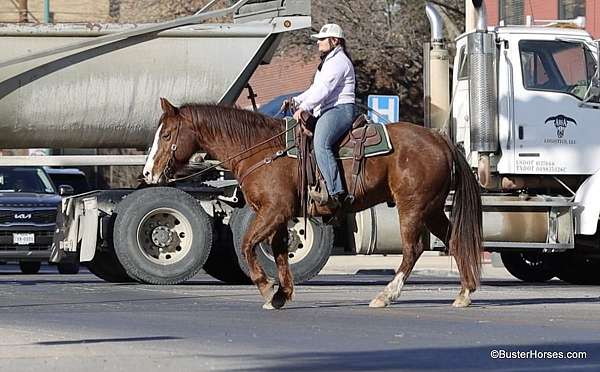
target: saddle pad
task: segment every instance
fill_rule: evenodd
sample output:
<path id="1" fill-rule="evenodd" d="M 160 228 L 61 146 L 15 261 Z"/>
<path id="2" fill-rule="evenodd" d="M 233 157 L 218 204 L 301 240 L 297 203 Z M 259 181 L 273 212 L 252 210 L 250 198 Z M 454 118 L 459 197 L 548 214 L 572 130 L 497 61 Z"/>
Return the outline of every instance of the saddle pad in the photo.
<path id="1" fill-rule="evenodd" d="M 392 147 L 387 129 L 385 125 L 377 124 L 368 124 L 378 131 L 382 140 L 379 143 L 366 146 L 364 153 L 366 158 L 389 153 L 392 149 Z M 338 149 L 336 159 L 353 159 L 353 148 L 346 148 Z M 287 147 L 293 146 L 295 142 L 294 134 L 294 130 L 289 130 L 286 135 L 286 143 Z M 297 123 L 292 117 L 286 117 L 286 129 L 288 129 Z M 288 157 L 297 158 L 298 151 L 295 147 L 288 151 Z"/>

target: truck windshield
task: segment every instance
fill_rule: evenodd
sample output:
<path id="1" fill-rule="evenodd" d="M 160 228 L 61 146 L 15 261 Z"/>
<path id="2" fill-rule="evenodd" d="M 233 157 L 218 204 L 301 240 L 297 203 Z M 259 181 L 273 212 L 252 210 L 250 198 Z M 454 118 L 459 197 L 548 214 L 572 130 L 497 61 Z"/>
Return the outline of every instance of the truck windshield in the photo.
<path id="1" fill-rule="evenodd" d="M 55 193 L 52 183 L 43 169 L 35 167 L 0 167 L 0 192 L 21 192 L 44 193 Z"/>
<path id="2" fill-rule="evenodd" d="M 569 94 L 583 100 L 595 71 L 595 60 L 588 48 L 583 43 L 547 40 L 523 40 L 519 42 L 524 88 L 531 90 L 539 90 L 560 92 Z"/>

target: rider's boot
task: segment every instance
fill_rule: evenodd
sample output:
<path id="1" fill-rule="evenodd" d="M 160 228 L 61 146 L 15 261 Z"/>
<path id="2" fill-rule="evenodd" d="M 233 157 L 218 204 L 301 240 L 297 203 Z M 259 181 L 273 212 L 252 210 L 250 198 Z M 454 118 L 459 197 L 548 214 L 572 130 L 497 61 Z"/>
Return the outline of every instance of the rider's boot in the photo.
<path id="1" fill-rule="evenodd" d="M 316 188 L 310 188 L 309 193 L 310 198 L 316 202 L 317 204 L 322 206 L 327 205 L 330 199 L 325 183 L 321 180 L 319 186 L 319 191 L 316 190 Z"/>

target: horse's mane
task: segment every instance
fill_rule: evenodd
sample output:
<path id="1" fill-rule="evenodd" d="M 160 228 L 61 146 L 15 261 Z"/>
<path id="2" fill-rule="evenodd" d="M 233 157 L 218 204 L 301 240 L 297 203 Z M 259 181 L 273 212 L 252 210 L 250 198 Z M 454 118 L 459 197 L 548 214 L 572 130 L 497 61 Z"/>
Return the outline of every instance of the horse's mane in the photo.
<path id="1" fill-rule="evenodd" d="M 214 104 L 187 104 L 180 107 L 180 114 L 190 120 L 191 120 L 195 127 L 202 131 L 204 135 L 209 136 L 215 139 L 222 138 L 227 138 L 244 148 L 249 148 L 271 137 L 284 130 L 283 120 L 272 118 L 259 113 L 234 107 Z M 270 142 L 277 147 L 285 147 L 285 136 L 283 135 Z"/>

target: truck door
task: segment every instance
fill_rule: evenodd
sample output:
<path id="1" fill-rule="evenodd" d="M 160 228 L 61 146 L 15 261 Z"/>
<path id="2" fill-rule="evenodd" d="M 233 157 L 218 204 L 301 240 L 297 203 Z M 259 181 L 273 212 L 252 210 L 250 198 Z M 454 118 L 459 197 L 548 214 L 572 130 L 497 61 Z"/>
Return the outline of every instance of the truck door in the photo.
<path id="1" fill-rule="evenodd" d="M 518 40 L 518 56 L 516 48 L 512 53 L 515 69 L 514 108 L 515 158 L 514 171 L 520 174 L 591 174 L 600 168 L 600 131 L 599 111 L 587 105 L 582 105 L 587 90 L 595 71 L 595 60 L 592 53 L 584 43 L 558 40 Z"/>
<path id="2" fill-rule="evenodd" d="M 466 40 L 462 40 L 457 47 L 459 51 L 454 61 L 453 92 L 455 96 L 453 100 L 453 105 L 452 109 L 453 121 L 452 133 L 454 141 L 462 146 L 466 149 L 470 149 L 470 130 L 469 107 L 469 82 L 468 55 L 466 51 Z"/>

